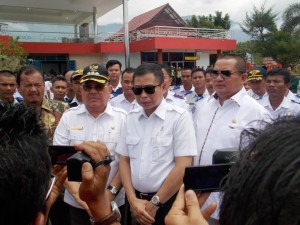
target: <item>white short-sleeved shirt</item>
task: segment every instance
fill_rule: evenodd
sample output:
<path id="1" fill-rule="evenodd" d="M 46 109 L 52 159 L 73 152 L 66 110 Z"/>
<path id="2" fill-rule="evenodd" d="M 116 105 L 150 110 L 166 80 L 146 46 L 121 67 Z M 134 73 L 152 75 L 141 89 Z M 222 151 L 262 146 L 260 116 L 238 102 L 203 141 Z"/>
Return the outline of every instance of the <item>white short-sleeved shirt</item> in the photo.
<path id="1" fill-rule="evenodd" d="M 180 85 L 179 88 L 175 89 L 177 88 L 174 88 L 174 92 L 177 94 L 184 96 L 185 96 L 193 92 L 194 90 L 194 86 L 191 86 L 193 87 L 189 90 L 185 90 L 183 85 Z"/>
<path id="2" fill-rule="evenodd" d="M 294 101 L 298 103 L 300 103 L 300 95 L 299 94 L 295 94 L 291 91 L 289 89 L 288 96 L 287 94 L 286 98 L 292 101 Z"/>
<path id="3" fill-rule="evenodd" d="M 112 179 L 115 175 L 118 169 L 118 156 L 115 151 L 116 145 L 120 138 L 120 133 L 122 128 L 123 128 L 126 115 L 126 112 L 121 109 L 112 107 L 109 102 L 104 112 L 96 118 L 90 115 L 86 108 L 84 104 L 78 106 L 70 109 L 64 113 L 55 131 L 53 142 L 54 145 L 64 145 L 73 146 L 74 144 L 81 143 L 84 141 L 95 141 L 99 140 L 104 143 L 105 143 L 110 152 L 111 155 L 115 155 L 116 159 L 111 164 L 111 169 L 107 183 L 109 184 Z M 81 207 L 67 190 L 65 190 L 64 201 L 74 207 L 81 208 Z M 116 202 L 120 205 L 124 204 L 124 191 L 121 191 L 116 198 Z"/>
<path id="4" fill-rule="evenodd" d="M 285 96 L 279 107 L 274 110 L 273 109 L 269 100 L 269 98 L 266 98 L 259 101 L 259 102 L 264 108 L 268 110 L 268 111 L 271 115 L 272 119 L 275 119 L 282 116 L 294 116 L 299 114 L 300 112 L 300 103 L 290 100 L 286 97 Z"/>
<path id="5" fill-rule="evenodd" d="M 185 96 L 189 105 L 190 109 L 190 111 L 194 114 L 196 108 L 196 104 L 201 103 L 199 102 L 203 102 L 204 99 L 210 96 L 208 91 L 207 90 L 206 88 L 202 96 L 200 96 L 194 91 L 189 94 Z"/>
<path id="6" fill-rule="evenodd" d="M 199 165 L 199 156 L 201 155 L 200 165 L 212 165 L 212 157 L 215 150 L 225 148 L 239 147 L 240 139 L 240 135 L 243 130 L 250 125 L 251 126 L 259 125 L 259 123 L 251 123 L 252 121 L 262 120 L 269 121 L 270 119 L 270 114 L 255 100 L 249 96 L 243 87 L 240 91 L 229 99 L 224 101 L 222 107 L 219 102 L 216 95 L 211 95 L 202 107 L 196 107 L 196 111 L 194 117 L 194 123 L 195 127 L 198 151 L 198 156 L 194 158 L 194 165 Z M 204 207 L 214 202 L 219 202 L 220 198 L 219 193 L 212 193 L 206 203 Z M 216 210 L 212 217 L 218 219 L 219 210 Z"/>
<path id="7" fill-rule="evenodd" d="M 165 99 L 166 102 L 172 105 L 176 105 L 181 107 L 187 110 L 189 110 L 189 105 L 187 103 L 186 99 L 182 96 L 172 92 L 173 91 L 168 91 L 168 93 Z"/>
<path id="8" fill-rule="evenodd" d="M 265 94 L 262 96 L 260 96 L 255 93 L 254 93 L 252 89 L 249 89 L 247 92 L 247 94 L 256 100 L 262 100 L 260 99 L 268 98 L 268 94 L 266 91 Z"/>
<path id="9" fill-rule="evenodd" d="M 188 156 L 195 156 L 197 152 L 195 136 L 191 117 L 188 112 L 184 109 L 175 105 L 170 105 L 163 99 L 158 108 L 148 117 L 142 108 L 138 108 L 131 111 L 127 116 L 125 124 L 125 128 L 122 133 L 122 137 L 116 148 L 116 152 L 122 155 L 130 158 L 131 175 L 133 187 L 140 192 L 153 193 L 158 191 L 166 178 L 175 165 L 175 157 Z"/>
<path id="10" fill-rule="evenodd" d="M 115 107 L 120 108 L 126 111 L 127 113 L 134 109 L 141 106 L 137 103 L 135 99 L 133 102 L 130 102 L 125 98 L 124 93 L 121 94 L 115 97 L 110 99 L 110 101 L 111 105 Z"/>

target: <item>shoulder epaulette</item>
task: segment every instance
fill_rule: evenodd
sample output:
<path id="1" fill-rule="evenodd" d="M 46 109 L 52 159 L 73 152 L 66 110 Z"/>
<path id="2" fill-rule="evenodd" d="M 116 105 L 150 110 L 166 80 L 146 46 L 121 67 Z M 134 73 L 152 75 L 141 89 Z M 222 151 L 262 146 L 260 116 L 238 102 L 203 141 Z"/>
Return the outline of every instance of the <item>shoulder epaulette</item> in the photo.
<path id="1" fill-rule="evenodd" d="M 180 88 L 180 86 L 176 86 L 172 89 L 175 90 L 181 89 Z"/>
<path id="2" fill-rule="evenodd" d="M 291 100 L 292 103 L 300 104 L 300 102 L 296 101 L 292 99 Z"/>
<path id="3" fill-rule="evenodd" d="M 184 96 L 180 95 L 176 93 L 173 94 L 173 95 L 175 98 L 184 99 Z"/>

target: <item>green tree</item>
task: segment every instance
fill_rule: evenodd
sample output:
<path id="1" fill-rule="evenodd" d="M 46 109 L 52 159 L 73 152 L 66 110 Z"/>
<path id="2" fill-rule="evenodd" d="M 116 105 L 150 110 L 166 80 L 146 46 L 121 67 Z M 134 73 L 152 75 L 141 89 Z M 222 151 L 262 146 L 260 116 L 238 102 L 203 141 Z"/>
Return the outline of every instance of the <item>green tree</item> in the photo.
<path id="1" fill-rule="evenodd" d="M 282 30 L 286 32 L 291 32 L 295 31 L 300 30 L 300 3 L 296 3 L 289 5 L 285 10 L 282 17 L 283 19 L 283 23 L 281 27 Z"/>
<path id="2" fill-rule="evenodd" d="M 258 9 L 254 6 L 253 7 L 253 12 L 250 14 L 246 13 L 246 17 L 242 24 L 240 24 L 240 26 L 243 32 L 251 36 L 254 40 L 265 41 L 272 33 L 273 32 L 277 30 L 276 24 L 276 20 L 278 15 L 272 11 L 272 8 L 266 9 L 265 8 L 265 3 L 260 7 L 262 8 Z"/>
<path id="3" fill-rule="evenodd" d="M 229 14 L 226 13 L 224 17 L 223 18 L 222 12 L 218 11 L 216 11 L 214 16 L 210 14 L 207 16 L 201 15 L 203 16 L 197 15 L 199 16 L 193 15 L 190 20 L 188 19 L 186 20 L 188 24 L 192 27 L 197 28 L 201 28 L 220 29 L 230 29 L 230 25 L 231 26 Z"/>
<path id="4" fill-rule="evenodd" d="M 0 41 L 0 70 L 8 70 L 15 71 L 21 67 L 24 63 L 26 61 L 27 55 L 26 51 L 24 49 L 18 41 L 18 37 L 17 39 L 10 38 L 9 37 L 8 42 L 4 41 Z"/>
<path id="5" fill-rule="evenodd" d="M 292 33 L 281 30 L 282 31 L 277 31 L 267 40 L 266 45 L 267 46 L 265 54 L 271 57 L 285 66 L 289 64 L 295 64 L 299 63 L 300 57 L 300 31 L 294 32 Z"/>

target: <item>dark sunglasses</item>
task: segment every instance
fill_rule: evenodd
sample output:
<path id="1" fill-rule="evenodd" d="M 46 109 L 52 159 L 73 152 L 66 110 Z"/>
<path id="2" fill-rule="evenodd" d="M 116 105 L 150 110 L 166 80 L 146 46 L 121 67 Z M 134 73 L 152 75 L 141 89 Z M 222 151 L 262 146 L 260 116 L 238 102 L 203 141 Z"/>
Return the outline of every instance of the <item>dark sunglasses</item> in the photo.
<path id="1" fill-rule="evenodd" d="M 103 90 L 107 85 L 105 84 L 99 84 L 93 85 L 87 84 L 83 84 L 82 86 L 84 90 L 85 91 L 86 91 L 90 92 L 93 88 L 98 92 Z"/>
<path id="2" fill-rule="evenodd" d="M 144 89 L 145 93 L 150 94 L 154 94 L 155 92 L 155 88 L 161 85 L 162 84 L 157 84 L 159 85 L 150 85 L 143 87 L 133 87 L 132 89 L 134 94 L 137 95 L 141 95 Z"/>
<path id="3" fill-rule="evenodd" d="M 215 80 L 220 74 L 222 77 L 229 77 L 233 74 L 238 72 L 239 71 L 233 72 L 232 72 L 228 70 L 223 70 L 219 71 L 215 70 L 212 70 L 211 75 Z"/>

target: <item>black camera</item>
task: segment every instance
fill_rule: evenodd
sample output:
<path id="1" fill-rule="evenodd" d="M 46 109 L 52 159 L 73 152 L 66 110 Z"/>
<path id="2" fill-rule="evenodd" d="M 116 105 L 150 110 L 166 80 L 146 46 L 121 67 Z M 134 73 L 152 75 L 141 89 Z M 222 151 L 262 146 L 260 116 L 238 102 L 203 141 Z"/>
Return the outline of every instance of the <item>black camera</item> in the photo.
<path id="1" fill-rule="evenodd" d="M 74 147 L 75 146 L 55 146 L 51 145 L 53 146 L 49 146 L 49 152 L 51 159 L 52 165 L 58 164 L 59 165 L 67 165 L 67 169 L 68 179 L 70 181 L 76 181 L 80 182 L 82 179 L 81 170 L 83 163 L 88 162 L 91 164 L 93 168 L 95 168 L 101 165 L 105 165 L 104 166 L 108 165 L 114 160 L 114 156 L 105 156 L 103 160 L 99 162 L 96 162 L 88 156 L 88 155 L 81 151 L 76 151 Z"/>
<path id="2" fill-rule="evenodd" d="M 236 159 L 238 148 L 228 148 L 224 149 L 219 149 L 214 152 L 212 161 L 213 165 L 202 166 L 186 167 L 184 177 L 185 190 L 192 189 L 197 193 L 204 192 L 212 192 L 221 191 L 224 184 L 225 184 L 227 176 L 230 170 Z"/>

